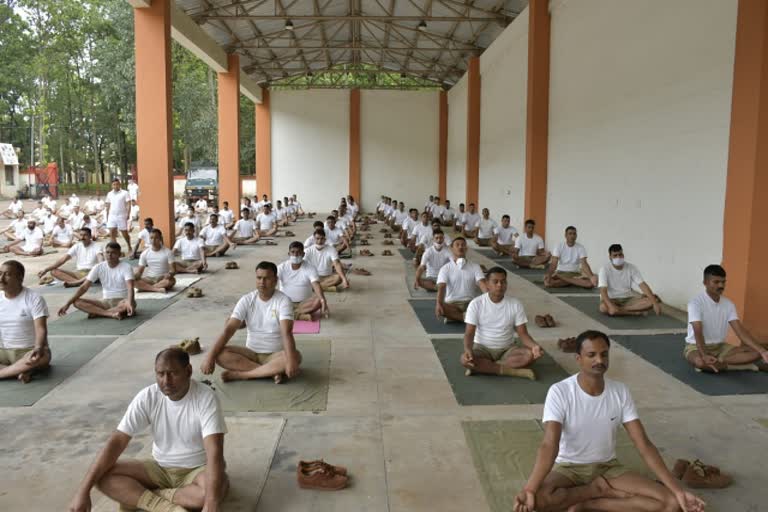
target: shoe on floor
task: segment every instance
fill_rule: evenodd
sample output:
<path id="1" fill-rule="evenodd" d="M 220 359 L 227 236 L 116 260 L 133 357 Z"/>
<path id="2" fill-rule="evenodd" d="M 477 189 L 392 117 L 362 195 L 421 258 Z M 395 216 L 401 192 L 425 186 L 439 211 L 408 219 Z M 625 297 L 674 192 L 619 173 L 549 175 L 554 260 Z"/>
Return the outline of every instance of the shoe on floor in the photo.
<path id="1" fill-rule="evenodd" d="M 547 324 L 547 327 L 554 327 L 557 325 L 555 321 L 551 315 L 549 314 L 545 314 L 544 317 Z"/>
<path id="2" fill-rule="evenodd" d="M 39 279 L 39 285 L 44 286 L 42 285 L 47 285 L 53 283 L 54 279 L 52 275 L 46 275 Z"/>
<path id="3" fill-rule="evenodd" d="M 348 482 L 348 477 L 337 472 L 334 466 L 329 464 L 303 465 L 300 463 L 297 467 L 297 478 L 299 486 L 304 489 L 325 490 L 333 491 L 334 490 L 340 490 L 346 487 Z"/>
<path id="4" fill-rule="evenodd" d="M 684 484 L 690 488 L 699 489 L 720 489 L 725 488 L 731 485 L 733 481 L 732 476 L 720 472 L 718 467 L 705 465 L 698 459 L 690 464 L 686 470 L 681 480 Z"/>
<path id="5" fill-rule="evenodd" d="M 313 470 L 319 468 L 332 469 L 336 473 L 347 477 L 347 468 L 344 466 L 332 465 L 327 463 L 322 459 L 317 460 L 309 461 L 299 461 L 299 468 Z"/>
<path id="6" fill-rule="evenodd" d="M 224 267 L 226 269 L 239 269 L 239 265 L 234 261 L 230 261 L 226 263 Z"/>
<path id="7" fill-rule="evenodd" d="M 562 352 L 569 353 L 576 353 L 577 349 L 576 338 L 574 337 L 568 337 L 570 338 L 558 339 L 558 346 Z"/>
<path id="8" fill-rule="evenodd" d="M 389 250 L 384 250 L 382 253 L 383 256 L 391 256 L 394 254 Z"/>
<path id="9" fill-rule="evenodd" d="M 199 337 L 192 339 L 184 339 L 177 347 L 190 355 L 196 355 L 202 352 L 202 350 L 199 341 Z"/>
<path id="10" fill-rule="evenodd" d="M 473 375 L 473 371 L 469 368 L 466 368 L 464 374 L 467 378 L 468 377 Z"/>
<path id="11" fill-rule="evenodd" d="M 545 316 L 541 315 L 536 315 L 534 319 L 536 325 L 541 328 L 547 328 L 548 324 Z"/>

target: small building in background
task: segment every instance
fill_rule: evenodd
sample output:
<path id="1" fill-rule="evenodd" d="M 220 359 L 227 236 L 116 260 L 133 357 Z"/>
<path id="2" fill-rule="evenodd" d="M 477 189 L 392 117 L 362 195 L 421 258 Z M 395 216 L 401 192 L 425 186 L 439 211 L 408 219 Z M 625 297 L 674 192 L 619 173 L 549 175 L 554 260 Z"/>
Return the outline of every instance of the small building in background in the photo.
<path id="1" fill-rule="evenodd" d="M 0 176 L 0 195 L 7 197 L 15 197 L 19 190 L 20 185 L 18 156 L 15 150 L 11 144 L 4 143 L 0 143 L 0 170 L 2 170 L 2 176 Z"/>

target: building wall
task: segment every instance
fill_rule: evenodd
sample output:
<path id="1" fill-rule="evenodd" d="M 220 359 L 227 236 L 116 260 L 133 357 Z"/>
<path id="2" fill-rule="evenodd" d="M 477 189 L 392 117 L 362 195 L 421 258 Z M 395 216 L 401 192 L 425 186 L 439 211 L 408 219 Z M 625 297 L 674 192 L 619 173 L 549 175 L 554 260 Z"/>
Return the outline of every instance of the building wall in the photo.
<path id="1" fill-rule="evenodd" d="M 608 244 L 622 242 L 628 260 L 638 265 L 646 280 L 666 302 L 681 308 L 700 288 L 702 267 L 721 260 L 724 193 L 727 165 L 737 0 L 657 0 L 641 2 L 606 0 L 563 0 L 552 2 L 547 245 L 561 241 L 566 225 L 575 224 L 595 270 L 607 261 Z"/>
<path id="2" fill-rule="evenodd" d="M 467 116 L 467 80 L 466 75 L 448 92 L 448 137 L 447 160 L 447 198 L 458 211 L 458 204 L 465 201 L 466 197 Z"/>

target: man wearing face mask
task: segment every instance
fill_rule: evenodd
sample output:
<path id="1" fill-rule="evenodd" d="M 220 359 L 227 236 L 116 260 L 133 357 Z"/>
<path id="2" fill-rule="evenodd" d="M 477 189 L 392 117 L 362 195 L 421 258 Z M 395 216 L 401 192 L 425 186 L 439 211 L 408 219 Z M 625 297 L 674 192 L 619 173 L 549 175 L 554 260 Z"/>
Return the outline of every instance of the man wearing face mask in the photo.
<path id="1" fill-rule="evenodd" d="M 442 230 L 438 228 L 433 231 L 433 241 L 430 247 L 424 253 L 416 273 L 414 284 L 414 289 L 424 288 L 429 291 L 437 291 L 437 286 L 436 282 L 440 269 L 451 260 L 451 252 L 445 245 L 444 238 L 445 236 Z"/>
<path id="2" fill-rule="evenodd" d="M 316 268 L 320 278 L 319 282 L 324 291 L 336 291 L 337 287 L 346 288 L 350 286 L 341 264 L 338 253 L 334 247 L 326 244 L 326 237 L 324 229 L 319 229 L 314 232 L 315 241 L 314 245 L 306 249 L 305 258 L 312 266 Z"/>
<path id="3" fill-rule="evenodd" d="M 319 311 L 326 316 L 329 312 L 327 302 L 319 282 L 319 277 L 316 269 L 309 263 L 304 260 L 304 247 L 301 242 L 295 241 L 289 245 L 289 259 L 277 266 L 278 288 L 292 300 L 294 308 L 294 319 L 308 321 L 312 319 L 312 314 Z"/>
<path id="4" fill-rule="evenodd" d="M 602 267 L 598 273 L 598 283 L 601 299 L 599 308 L 602 313 L 612 316 L 634 316 L 643 315 L 652 308 L 657 315 L 661 315 L 661 307 L 658 298 L 644 280 L 637 267 L 625 261 L 622 245 L 613 243 L 609 248 L 610 263 Z M 643 295 L 638 295 L 634 290 L 639 290 Z"/>
<path id="5" fill-rule="evenodd" d="M 471 300 L 478 295 L 480 291 L 487 292 L 486 280 L 479 264 L 466 261 L 466 253 L 467 249 L 466 240 L 462 237 L 458 237 L 452 242 L 451 249 L 453 258 L 440 269 L 437 279 L 438 296 L 436 302 L 435 314 L 439 318 L 443 318 L 445 322 L 452 321 L 463 322 L 466 311 Z"/>

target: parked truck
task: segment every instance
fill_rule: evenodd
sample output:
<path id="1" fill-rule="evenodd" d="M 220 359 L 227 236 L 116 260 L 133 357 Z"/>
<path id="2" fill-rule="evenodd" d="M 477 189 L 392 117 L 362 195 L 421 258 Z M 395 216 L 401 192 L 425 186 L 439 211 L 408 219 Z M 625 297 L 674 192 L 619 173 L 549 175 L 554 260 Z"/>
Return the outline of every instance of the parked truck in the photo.
<path id="1" fill-rule="evenodd" d="M 196 167 L 191 167 L 187 172 L 185 188 L 185 195 L 187 200 L 195 201 L 201 198 L 205 199 L 210 204 L 218 204 L 218 169 L 214 166 L 198 166 Z"/>

